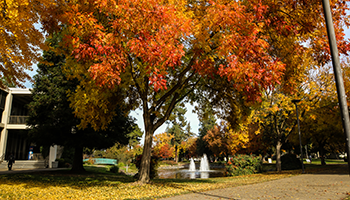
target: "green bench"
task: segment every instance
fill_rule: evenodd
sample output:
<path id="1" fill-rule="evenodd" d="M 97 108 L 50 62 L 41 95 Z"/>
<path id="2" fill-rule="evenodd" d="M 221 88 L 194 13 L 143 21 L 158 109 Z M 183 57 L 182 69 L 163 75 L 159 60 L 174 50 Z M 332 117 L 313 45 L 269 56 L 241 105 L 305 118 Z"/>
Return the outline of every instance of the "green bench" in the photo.
<path id="1" fill-rule="evenodd" d="M 92 159 L 94 162 L 94 164 L 109 165 L 116 165 L 117 163 L 117 159 L 100 158 L 99 158 L 92 158 Z M 89 160 L 90 159 L 84 159 L 83 162 L 85 162 Z"/>

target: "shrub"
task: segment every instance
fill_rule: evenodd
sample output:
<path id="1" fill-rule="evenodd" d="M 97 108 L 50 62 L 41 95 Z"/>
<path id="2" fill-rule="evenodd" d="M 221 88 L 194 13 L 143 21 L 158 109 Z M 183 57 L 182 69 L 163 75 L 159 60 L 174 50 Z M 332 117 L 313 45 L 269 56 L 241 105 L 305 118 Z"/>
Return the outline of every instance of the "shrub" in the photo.
<path id="1" fill-rule="evenodd" d="M 74 148 L 70 147 L 65 147 L 63 150 L 63 154 L 62 152 L 61 158 L 55 160 L 59 162 L 58 165 L 59 168 L 67 167 L 67 168 L 72 166 L 74 155 L 74 150 L 75 152 Z"/>
<path id="2" fill-rule="evenodd" d="M 86 161 L 85 160 L 84 164 L 91 165 L 95 164 L 94 163 L 94 161 L 91 157 Z"/>
<path id="3" fill-rule="evenodd" d="M 153 179 L 157 177 L 157 169 L 159 162 L 158 164 L 159 158 L 159 157 L 152 155 L 151 158 L 150 174 L 150 178 Z M 139 172 L 141 171 L 141 165 L 142 155 L 140 155 L 136 157 L 135 164 Z"/>
<path id="4" fill-rule="evenodd" d="M 233 176 L 244 175 L 253 174 L 261 171 L 262 163 L 261 157 L 250 155 L 249 155 L 238 154 L 231 158 L 230 158 L 226 164 L 226 175 L 229 176 Z"/>
<path id="5" fill-rule="evenodd" d="M 121 167 L 119 168 L 124 167 L 126 166 L 125 163 L 121 162 L 118 162 L 118 167 Z"/>
<path id="6" fill-rule="evenodd" d="M 173 160 L 164 160 L 160 163 L 163 165 L 176 165 L 177 163 Z"/>
<path id="7" fill-rule="evenodd" d="M 119 172 L 119 167 L 116 165 L 110 165 L 112 166 L 108 166 L 107 169 L 108 172 L 117 173 Z"/>
<path id="8" fill-rule="evenodd" d="M 301 169 L 302 167 L 300 159 L 297 158 L 296 155 L 292 154 L 286 154 L 281 157 L 281 166 L 282 170 L 288 170 Z"/>
<path id="9" fill-rule="evenodd" d="M 70 159 L 60 158 L 61 159 L 56 159 L 57 162 L 58 160 L 58 167 L 61 168 L 67 168 L 71 167 L 71 161 Z"/>

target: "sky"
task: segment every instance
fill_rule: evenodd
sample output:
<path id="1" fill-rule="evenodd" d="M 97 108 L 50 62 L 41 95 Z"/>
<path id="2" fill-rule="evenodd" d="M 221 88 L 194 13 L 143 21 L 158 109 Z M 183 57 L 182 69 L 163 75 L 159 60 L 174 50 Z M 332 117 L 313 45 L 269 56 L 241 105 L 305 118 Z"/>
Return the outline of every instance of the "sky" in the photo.
<path id="1" fill-rule="evenodd" d="M 189 104 L 185 104 L 187 111 L 185 115 L 186 119 L 190 124 L 191 128 L 191 131 L 196 134 L 198 134 L 199 125 L 199 121 L 197 116 L 198 115 L 192 112 L 194 110 L 194 106 L 188 103 Z M 144 128 L 144 126 L 142 116 L 142 110 L 138 109 L 139 110 L 133 111 L 131 112 L 131 116 L 135 117 L 137 119 L 137 123 L 143 132 Z M 155 134 L 164 133 L 168 124 L 165 123 L 155 131 Z"/>
<path id="2" fill-rule="evenodd" d="M 189 104 L 186 104 L 187 112 L 185 116 L 187 121 L 190 122 L 191 130 L 193 133 L 198 134 L 199 125 L 199 121 L 197 116 L 196 114 L 192 112 L 194 108 L 194 106 Z M 131 116 L 135 118 L 136 118 L 138 126 L 139 126 L 142 131 L 144 131 L 144 126 L 142 116 L 142 110 L 138 109 L 136 110 L 131 112 Z M 155 134 L 164 133 L 167 126 L 167 125 L 165 122 L 163 125 L 156 130 Z M 36 69 L 37 69 L 36 65 L 33 65 L 33 71 L 28 71 L 27 73 L 32 76 L 34 76 L 36 73 Z M 345 29 L 345 34 L 347 39 L 350 39 L 350 29 Z M 28 88 L 32 88 L 32 84 L 30 82 L 26 82 L 25 85 Z M 144 138 L 141 141 L 143 144 Z"/>

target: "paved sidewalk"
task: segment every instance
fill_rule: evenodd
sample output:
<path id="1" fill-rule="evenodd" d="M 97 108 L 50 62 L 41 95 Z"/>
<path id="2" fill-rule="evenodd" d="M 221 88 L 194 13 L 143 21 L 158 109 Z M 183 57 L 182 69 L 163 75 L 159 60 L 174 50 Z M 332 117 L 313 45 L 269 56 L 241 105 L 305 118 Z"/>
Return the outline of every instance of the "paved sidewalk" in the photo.
<path id="1" fill-rule="evenodd" d="M 345 165 L 331 171 L 323 171 L 317 174 L 305 174 L 282 179 L 261 183 L 230 188 L 220 189 L 202 192 L 193 193 L 162 199 L 163 200 L 185 200 L 210 199 L 208 200 L 217 199 L 232 199 L 236 200 L 261 199 L 259 200 L 268 199 L 278 199 L 289 200 L 293 199 L 306 200 L 314 199 L 335 200 L 343 199 L 350 196 L 350 178 L 347 165 Z"/>

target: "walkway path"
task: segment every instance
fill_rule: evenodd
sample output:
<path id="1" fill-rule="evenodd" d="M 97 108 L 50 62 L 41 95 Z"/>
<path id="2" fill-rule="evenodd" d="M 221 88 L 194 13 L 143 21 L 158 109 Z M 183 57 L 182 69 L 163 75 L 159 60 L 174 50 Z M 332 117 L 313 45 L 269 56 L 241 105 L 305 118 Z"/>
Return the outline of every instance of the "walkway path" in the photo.
<path id="1" fill-rule="evenodd" d="M 287 200 L 291 199 L 308 200 L 312 199 L 330 200 L 328 199 L 334 200 L 343 199 L 350 196 L 350 178 L 347 165 L 344 165 L 334 170 L 323 171 L 317 174 L 306 174 L 295 176 L 288 178 L 250 185 L 240 186 L 232 188 L 219 189 L 210 191 L 193 193 L 162 199 L 163 200 L 192 200 L 203 199 L 207 200 L 218 199 L 232 199 L 236 200 L 259 199 L 261 200 L 266 199 L 280 199 Z"/>

